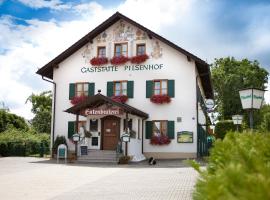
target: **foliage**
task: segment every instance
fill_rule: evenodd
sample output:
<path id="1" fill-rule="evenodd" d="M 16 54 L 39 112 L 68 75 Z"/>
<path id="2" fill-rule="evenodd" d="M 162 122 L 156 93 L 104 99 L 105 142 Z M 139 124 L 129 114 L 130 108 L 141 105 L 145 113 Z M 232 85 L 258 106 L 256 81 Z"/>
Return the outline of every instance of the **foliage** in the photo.
<path id="1" fill-rule="evenodd" d="M 8 127 L 12 127 L 23 130 L 27 130 L 28 128 L 28 126 L 25 121 L 24 118 L 21 117 L 3 110 L 0 110 L 0 132 L 6 131 Z"/>
<path id="2" fill-rule="evenodd" d="M 215 133 L 217 138 L 223 139 L 228 131 L 235 131 L 236 129 L 236 125 L 234 125 L 232 120 L 225 120 L 217 122 L 216 126 L 215 127 Z"/>
<path id="3" fill-rule="evenodd" d="M 149 60 L 149 56 L 145 54 L 144 55 L 140 55 L 134 56 L 130 58 L 130 62 L 134 64 L 139 64 L 145 62 L 148 58 Z"/>
<path id="4" fill-rule="evenodd" d="M 239 90 L 244 88 L 253 87 L 265 89 L 265 85 L 268 80 L 268 73 L 265 69 L 260 67 L 259 61 L 250 61 L 246 59 L 239 61 L 230 56 L 226 58 L 221 58 L 215 60 L 211 67 L 211 71 L 213 84 L 215 97 L 216 102 L 218 111 L 220 115 L 221 119 L 231 119 L 231 115 L 239 114 L 243 113 L 241 103 L 239 96 Z"/>
<path id="5" fill-rule="evenodd" d="M 32 124 L 35 130 L 39 132 L 50 133 L 51 121 L 52 98 L 52 92 L 50 91 L 46 91 L 39 94 L 33 94 L 28 97 L 26 101 L 26 104 L 28 101 L 32 103 L 32 107 L 31 111 L 35 114 L 35 117 L 33 119 L 33 124 Z"/>
<path id="6" fill-rule="evenodd" d="M 157 136 L 152 136 L 150 140 L 150 144 L 155 145 L 166 145 L 170 143 L 171 141 L 169 137 L 165 135 L 161 135 Z"/>
<path id="7" fill-rule="evenodd" d="M 219 140 L 215 142 L 214 148 L 212 148 L 207 169 L 200 172 L 200 179 L 197 181 L 194 194 L 193 193 L 194 200 L 239 200 L 270 199 L 270 144 L 270 133 L 265 133 L 247 132 L 243 133 L 229 132 L 223 141 Z"/>
<path id="8" fill-rule="evenodd" d="M 66 139 L 65 136 L 60 136 L 58 135 L 55 140 L 53 146 L 53 153 L 55 153 L 56 154 L 58 146 L 61 144 L 63 144 L 67 145 Z"/>
<path id="9" fill-rule="evenodd" d="M 94 66 L 98 66 L 103 65 L 108 63 L 108 58 L 104 57 L 95 57 L 90 60 L 90 64 Z"/>
<path id="10" fill-rule="evenodd" d="M 125 56 L 116 56 L 114 57 L 110 60 L 111 64 L 115 65 L 119 65 L 124 64 L 129 61 L 129 58 Z"/>
<path id="11" fill-rule="evenodd" d="M 76 96 L 72 98 L 70 102 L 74 105 L 75 105 L 82 102 L 88 98 L 85 96 Z"/>
<path id="12" fill-rule="evenodd" d="M 40 152 L 41 142 L 45 149 L 45 153 L 49 153 L 49 146 L 50 140 L 48 134 L 38 134 L 33 130 L 32 129 L 28 130 L 21 130 L 13 128 L 10 128 L 0 134 L 0 154 L 3 156 L 25 156 L 34 154 L 38 154 Z"/>
<path id="13" fill-rule="evenodd" d="M 130 156 L 121 156 L 119 159 L 118 165 L 119 164 L 128 164 L 131 158 Z"/>
<path id="14" fill-rule="evenodd" d="M 124 103 L 128 100 L 128 96 L 126 95 L 119 95 L 117 96 L 112 96 L 111 99 L 118 102 L 123 103 Z"/>
<path id="15" fill-rule="evenodd" d="M 152 97 L 151 95 L 150 101 L 154 103 L 159 104 L 167 103 L 171 102 L 171 100 L 170 96 L 166 95 L 153 95 Z"/>

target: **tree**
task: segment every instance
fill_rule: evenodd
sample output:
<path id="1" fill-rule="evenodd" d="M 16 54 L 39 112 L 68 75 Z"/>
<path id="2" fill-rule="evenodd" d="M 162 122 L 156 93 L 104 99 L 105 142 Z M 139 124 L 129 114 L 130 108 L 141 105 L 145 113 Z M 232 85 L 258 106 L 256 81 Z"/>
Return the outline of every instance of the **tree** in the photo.
<path id="1" fill-rule="evenodd" d="M 35 115 L 32 121 L 32 125 L 36 131 L 43 133 L 50 133 L 51 125 L 51 119 L 52 99 L 52 95 L 51 91 L 46 91 L 39 94 L 33 94 L 28 97 L 25 103 L 30 102 L 32 103 L 32 108 L 31 110 Z"/>
<path id="2" fill-rule="evenodd" d="M 265 69 L 261 67 L 258 61 L 250 61 L 246 59 L 239 61 L 230 56 L 226 58 L 215 59 L 215 62 L 211 66 L 211 70 L 214 90 L 216 105 L 217 103 L 217 110 L 222 120 L 231 119 L 232 115 L 237 114 L 243 113 L 241 102 L 239 96 L 239 90 L 244 88 L 253 87 L 258 88 L 265 89 L 265 85 L 268 80 L 268 73 Z"/>
<path id="3" fill-rule="evenodd" d="M 2 132 L 6 130 L 10 127 L 13 127 L 17 129 L 28 130 L 28 126 L 24 119 L 24 118 L 21 117 L 11 113 L 7 112 L 6 110 L 0 109 L 0 132 Z"/>

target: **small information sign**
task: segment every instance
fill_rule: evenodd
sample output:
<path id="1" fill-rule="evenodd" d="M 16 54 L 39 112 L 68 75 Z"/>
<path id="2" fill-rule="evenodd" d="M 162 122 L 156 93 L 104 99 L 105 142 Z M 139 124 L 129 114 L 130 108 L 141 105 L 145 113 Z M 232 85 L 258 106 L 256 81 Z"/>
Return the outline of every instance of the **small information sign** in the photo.
<path id="1" fill-rule="evenodd" d="M 88 155 L 88 146 L 80 146 L 80 154 L 83 155 Z"/>
<path id="2" fill-rule="evenodd" d="M 177 142 L 180 143 L 193 143 L 193 132 L 187 131 L 181 131 L 183 132 L 178 132 L 177 135 Z"/>

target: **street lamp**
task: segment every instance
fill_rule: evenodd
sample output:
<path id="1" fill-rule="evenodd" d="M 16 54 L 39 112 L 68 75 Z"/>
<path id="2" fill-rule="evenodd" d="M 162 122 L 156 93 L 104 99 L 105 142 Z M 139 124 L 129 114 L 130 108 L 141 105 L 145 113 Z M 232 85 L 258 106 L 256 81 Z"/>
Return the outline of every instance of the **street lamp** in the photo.
<path id="1" fill-rule="evenodd" d="M 73 134 L 72 138 L 75 144 L 75 156 L 77 160 L 77 145 L 80 139 L 80 135 L 78 133 L 74 133 L 76 134 Z"/>
<path id="2" fill-rule="evenodd" d="M 253 110 L 256 109 L 260 109 L 262 105 L 264 97 L 264 94 L 265 90 L 253 88 L 249 88 L 247 89 L 243 89 L 239 91 L 239 93 L 243 109 L 249 110 L 250 126 L 251 129 L 253 129 Z"/>
<path id="3" fill-rule="evenodd" d="M 237 131 L 239 131 L 239 125 L 243 124 L 242 123 L 243 117 L 242 115 L 233 115 L 232 118 L 233 122 L 236 126 L 237 127 Z"/>

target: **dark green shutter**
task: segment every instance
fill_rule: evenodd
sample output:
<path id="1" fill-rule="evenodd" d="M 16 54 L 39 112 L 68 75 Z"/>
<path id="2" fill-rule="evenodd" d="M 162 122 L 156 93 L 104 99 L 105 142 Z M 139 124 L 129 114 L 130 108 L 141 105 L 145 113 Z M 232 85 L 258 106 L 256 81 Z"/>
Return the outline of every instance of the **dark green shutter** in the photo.
<path id="1" fill-rule="evenodd" d="M 174 139 L 175 137 L 175 128 L 174 121 L 168 121 L 167 124 L 168 137 L 171 139 Z"/>
<path id="2" fill-rule="evenodd" d="M 74 83 L 70 83 L 69 86 L 69 99 L 71 100 L 75 95 L 75 84 Z"/>
<path id="3" fill-rule="evenodd" d="M 174 97 L 175 95 L 175 81 L 173 80 L 168 80 L 168 94 L 170 97 Z"/>
<path id="4" fill-rule="evenodd" d="M 88 83 L 88 96 L 92 96 L 95 95 L 95 83 Z"/>
<path id="5" fill-rule="evenodd" d="M 145 129 L 145 133 L 146 139 L 151 139 L 153 130 L 153 125 L 152 121 L 146 121 Z"/>
<path id="6" fill-rule="evenodd" d="M 69 121 L 68 124 L 68 138 L 72 138 L 73 134 L 75 133 L 75 122 L 73 121 Z"/>
<path id="7" fill-rule="evenodd" d="M 113 86 L 114 86 L 113 82 L 107 82 L 107 96 L 109 97 L 113 96 Z"/>
<path id="8" fill-rule="evenodd" d="M 134 81 L 128 81 L 127 84 L 127 94 L 128 98 L 133 98 L 134 96 Z"/>
<path id="9" fill-rule="evenodd" d="M 146 83 L 146 98 L 151 98 L 151 97 L 153 94 L 153 81 L 151 80 L 147 80 Z"/>

